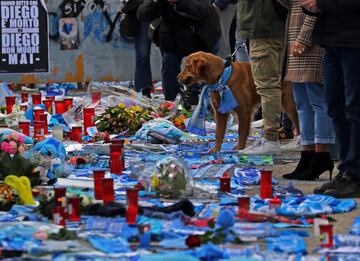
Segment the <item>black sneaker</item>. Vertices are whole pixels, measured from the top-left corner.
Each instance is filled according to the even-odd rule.
[[[324,184],[319,187],[315,187],[314,192],[316,194],[321,194],[325,192],[326,190],[331,189],[336,186],[336,185],[341,179],[343,175],[343,172],[339,172],[337,176],[335,176],[335,178],[329,182],[324,183]]]
[[[343,175],[335,184],[332,188],[328,189],[322,193],[323,195],[332,196],[336,198],[360,198],[360,185],[359,183],[354,181],[354,180],[351,176],[347,175]]]

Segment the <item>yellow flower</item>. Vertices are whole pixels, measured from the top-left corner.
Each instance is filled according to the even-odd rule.
[[[154,188],[158,187],[160,183],[160,180],[158,176],[154,175],[151,179],[151,186]]]
[[[123,103],[121,101],[118,105],[118,107],[122,108],[122,109],[126,108],[126,105]]]
[[[130,110],[134,112],[141,112],[142,110],[142,108],[140,106],[136,106],[132,105],[131,107],[130,105]]]

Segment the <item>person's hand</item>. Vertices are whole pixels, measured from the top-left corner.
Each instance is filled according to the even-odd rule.
[[[317,0],[299,0],[301,6],[307,10],[308,11],[313,13],[317,13],[318,11],[318,9]]]
[[[293,43],[292,52],[293,56],[298,57],[302,55],[305,51],[306,47],[307,46],[297,41],[295,41],[294,45]]]

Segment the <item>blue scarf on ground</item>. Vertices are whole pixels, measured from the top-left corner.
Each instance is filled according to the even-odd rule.
[[[219,91],[221,99],[220,100],[220,105],[217,112],[224,113],[228,113],[234,110],[238,105],[232,93],[227,84],[231,76],[232,72],[232,67],[231,65],[225,68],[218,82],[214,84],[209,84],[204,87],[201,92],[198,105],[193,113],[186,130],[191,133],[203,136],[207,135],[206,134],[205,119],[207,115],[208,109],[210,102],[210,93],[214,91]]]

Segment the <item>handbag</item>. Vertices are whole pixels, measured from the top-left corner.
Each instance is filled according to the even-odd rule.
[[[136,12],[139,5],[139,1],[137,0],[131,0],[127,1],[122,9],[122,13],[123,13],[120,25],[120,35],[126,40],[133,40],[139,34],[140,28],[141,25],[139,20],[137,19]]]

